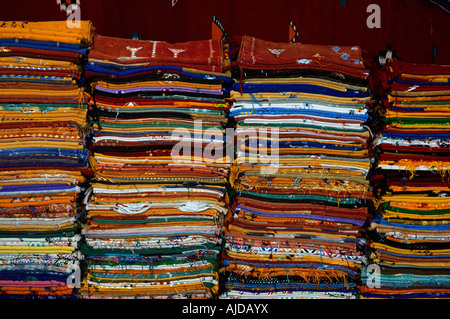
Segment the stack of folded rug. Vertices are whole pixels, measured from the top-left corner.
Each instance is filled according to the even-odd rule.
[[[84,102],[84,93],[81,87],[84,61],[93,36],[93,27],[89,21],[80,21],[80,28],[68,28],[65,21],[33,22],[17,21],[1,21],[0,26],[0,231],[0,296],[4,298],[39,298],[74,297],[74,289],[79,286],[80,277],[78,244],[80,240],[79,218],[83,208],[81,202],[82,190],[88,173],[88,153],[85,144],[87,106]]]
[[[373,178],[376,195],[374,201],[378,209],[370,227],[370,239],[369,251],[371,264],[364,271],[365,284],[362,290],[362,298],[448,298],[450,290],[450,209],[449,188],[450,150],[450,66],[418,64],[393,60],[386,65],[379,80],[384,97],[380,111],[383,124],[374,141],[377,162],[375,174]]]
[[[244,35],[241,42],[236,69],[233,73],[236,81],[230,94],[232,104],[229,115],[235,124],[237,145],[236,158],[231,170],[230,181],[233,189],[230,195],[233,210],[226,220],[222,271],[226,279],[222,298],[355,298],[364,252],[364,225],[368,217],[368,203],[372,199],[368,178],[370,167],[369,148],[370,131],[365,125],[369,118],[367,107],[371,96],[368,87],[368,74],[364,65],[360,48],[298,44],[273,43]]]
[[[90,112],[91,124],[89,143],[92,154],[91,165],[94,171],[90,195],[87,201],[87,219],[83,227],[84,242],[82,249],[86,263],[86,275],[81,291],[83,298],[212,298],[218,291],[218,257],[220,249],[220,228],[226,208],[226,188],[229,166],[225,149],[226,93],[223,86],[231,81],[231,74],[225,72],[227,61],[222,42],[218,40],[205,40],[174,44],[158,41],[133,40],[96,35],[86,68],[87,85],[91,88]]]

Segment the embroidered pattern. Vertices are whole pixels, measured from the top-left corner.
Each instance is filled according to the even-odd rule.
[[[268,47],[269,52],[270,52],[276,56],[277,57],[279,57],[281,54],[282,53],[286,50],[284,49],[269,49]]]
[[[294,24],[292,20],[289,23],[289,43],[296,43],[297,40],[299,35]]]
[[[212,19],[212,39],[219,39],[223,41],[225,41],[227,34],[223,26],[217,18],[218,17],[213,16]]]
[[[172,57],[176,58],[179,56],[177,55],[185,51],[184,49],[175,49],[169,48],[169,50],[175,55]]]
[[[310,64],[312,61],[308,59],[300,59],[296,61],[298,62],[296,63],[301,64]]]
[[[57,0],[57,4],[60,6],[60,10],[63,11],[67,11],[70,6],[72,5],[76,5],[80,6],[80,0]]]
[[[132,52],[130,53],[132,54],[131,57],[132,59],[137,58],[135,54],[137,54],[135,53],[142,49],[142,47],[137,48],[133,48],[129,46],[127,46],[126,49]]]

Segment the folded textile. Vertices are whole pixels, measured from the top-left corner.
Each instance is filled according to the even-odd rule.
[[[89,55],[89,60],[102,67],[109,68],[109,65],[123,69],[140,69],[153,66],[177,66],[191,69],[222,73],[225,62],[223,43],[221,40],[205,40],[193,41],[182,43],[169,43],[161,41],[136,40],[104,36],[98,34],[94,36],[94,43],[91,51]]]
[[[418,64],[392,60],[382,70],[379,83],[383,99],[380,104],[379,115],[380,128],[374,140],[376,159],[376,170],[373,178],[376,194],[374,201],[377,212],[370,225],[369,257],[371,262],[363,272],[364,284],[361,291],[362,298],[448,298],[449,287],[448,282],[448,234],[449,228],[448,201],[448,126],[447,121],[450,98],[449,92],[450,66]]]
[[[80,281],[81,257],[79,252],[80,232],[78,225],[83,209],[82,200],[84,187],[90,174],[89,163],[89,152],[86,147],[87,107],[84,90],[81,86],[84,74],[82,62],[86,55],[94,33],[91,21],[82,21],[81,28],[70,29],[66,27],[66,21],[43,22],[3,21],[0,25],[0,44],[1,48],[0,69],[0,115],[1,119],[0,138],[0,264],[1,298],[75,298]]]
[[[257,73],[264,74],[266,70],[273,70],[279,77],[285,72],[293,74],[307,70],[323,71],[325,75],[336,72],[341,79],[346,76],[361,79],[367,79],[368,74],[366,69],[363,64],[362,50],[357,46],[343,46],[321,45],[304,44],[278,43],[267,41],[253,37],[247,36],[243,36],[240,45],[238,57],[238,67],[244,70],[257,70]],[[336,76],[336,73],[330,76]]]
[[[224,225],[225,245],[222,255],[222,272],[225,277],[224,290],[220,298],[336,298],[353,299],[357,297],[357,289],[364,258],[364,227],[368,218],[368,203],[371,198],[369,174],[371,168],[369,147],[370,131],[366,124],[369,120],[368,103],[371,97],[367,81],[367,72],[362,62],[361,50],[357,47],[339,47],[274,43],[243,36],[234,73],[235,79],[230,95],[231,106],[229,116],[235,125],[236,159],[232,165],[230,178],[232,207]]]
[[[230,74],[222,71],[226,68],[223,42],[211,40],[172,44],[164,42],[121,39],[96,35],[86,68],[86,84],[90,89],[89,115],[91,119],[89,145],[92,156],[90,162],[94,172],[86,205],[87,217],[83,225],[83,243],[81,249],[86,261],[86,271],[80,292],[84,299],[110,298],[214,298],[219,288],[218,260],[221,248],[220,227],[227,209],[227,184],[229,172],[229,161],[226,149],[225,126],[227,120],[225,112],[230,108],[225,99],[229,92],[223,87],[231,82]]]

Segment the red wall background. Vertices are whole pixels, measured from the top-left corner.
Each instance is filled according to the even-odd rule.
[[[224,27],[228,35],[249,35],[270,41],[288,42],[289,21],[293,20],[299,34],[299,41],[303,43],[342,45],[359,45],[372,57],[385,50],[388,44],[392,45],[398,57],[405,61],[420,63],[432,63],[433,45],[437,46],[436,64],[450,64],[450,15],[439,7],[426,7],[421,0],[345,0],[345,7],[340,6],[340,0],[179,0],[174,7],[170,0],[81,0],[81,19],[92,21],[98,33],[104,35],[130,38],[134,30],[142,39],[181,42],[192,40],[207,39],[211,37],[211,19],[214,14]],[[0,0],[0,20],[26,20],[30,21],[65,20],[67,16],[60,8],[56,0]],[[369,29],[366,24],[367,17],[371,14],[366,12],[367,6],[372,3],[381,6],[381,29]]]

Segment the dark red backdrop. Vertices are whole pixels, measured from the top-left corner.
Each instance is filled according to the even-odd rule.
[[[406,61],[421,63],[432,63],[433,45],[437,46],[436,64],[450,64],[450,16],[441,9],[425,7],[420,0],[345,0],[345,7],[340,7],[340,0],[179,0],[173,8],[170,0],[81,0],[81,19],[92,20],[99,34],[120,37],[131,37],[133,31],[137,31],[140,37],[151,40],[162,40],[170,42],[182,42],[192,40],[206,39],[211,37],[211,19],[214,14],[225,28],[228,35],[250,35],[271,41],[288,42],[288,26],[290,19],[294,22],[300,35],[300,42],[317,44],[358,45],[365,49],[370,57],[377,55],[380,50],[386,50],[386,45],[391,44],[399,57]],[[55,0],[0,0],[0,20],[23,20],[34,21],[66,19],[65,12],[61,11]],[[366,24],[366,20],[369,15],[366,11],[367,5],[374,3],[381,7],[381,29],[369,29]]]

